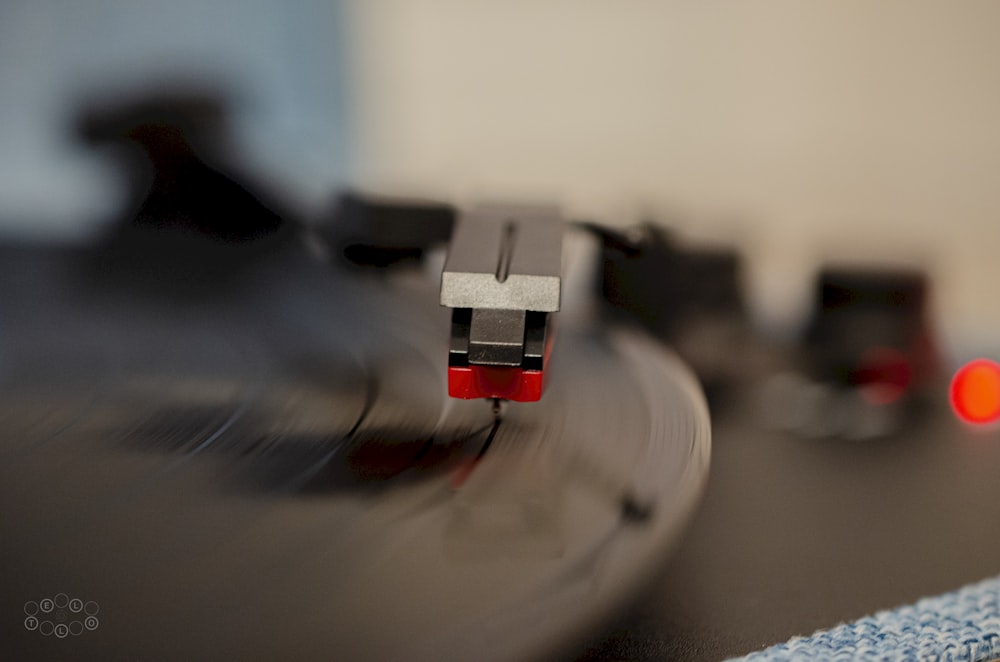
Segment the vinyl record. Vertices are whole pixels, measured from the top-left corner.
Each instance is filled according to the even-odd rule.
[[[309,259],[285,257],[263,266],[224,294],[180,301],[79,285],[70,269],[47,270],[25,257],[17,272],[34,274],[46,297],[5,290],[0,369],[0,493],[5,539],[0,560],[6,614],[0,627],[9,650],[24,656],[117,659],[524,659],[562,652],[589,635],[663,563],[701,494],[709,459],[709,421],[693,376],[663,347],[635,330],[610,326],[583,312],[561,312],[547,391],[540,403],[505,405],[498,423],[488,402],[449,400],[445,385],[448,315],[435,301],[435,282],[424,274],[382,278],[340,273]],[[51,614],[36,607],[51,598]]]

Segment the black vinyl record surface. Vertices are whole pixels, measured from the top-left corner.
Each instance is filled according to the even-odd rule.
[[[283,251],[192,294],[133,288],[127,275],[95,280],[74,252],[6,249],[2,263],[0,350],[0,501],[4,542],[0,549],[1,630],[6,649],[23,658],[164,659],[524,659],[569,651],[630,598],[663,563],[696,505],[707,475],[710,442],[707,411],[694,379],[669,352],[637,331],[599,323],[583,308],[561,312],[548,387],[541,403],[506,405],[498,424],[488,403],[448,399],[445,382],[449,311],[436,305],[436,282],[426,271],[383,277],[343,273],[297,249]]]

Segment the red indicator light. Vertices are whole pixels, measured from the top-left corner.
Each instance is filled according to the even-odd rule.
[[[980,424],[994,422],[1000,419],[1000,364],[986,359],[977,359],[968,363],[958,370],[952,380],[950,390],[950,399],[953,410],[958,417],[968,423]]]

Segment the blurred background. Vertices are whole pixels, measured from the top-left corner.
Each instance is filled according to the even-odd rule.
[[[797,334],[804,324],[819,263],[841,260],[925,268],[932,278],[934,317],[948,356],[955,362],[995,350],[1000,308],[993,303],[1000,210],[1000,85],[1000,5],[973,1],[679,2],[578,0],[537,3],[502,3],[462,0],[360,1],[110,0],[10,0],[0,7],[0,227],[4,235],[48,241],[86,239],[119,211],[126,194],[105,153],[82,147],[72,134],[73,116],[85,102],[174,78],[202,81],[233,101],[233,161],[266,181],[305,217],[318,216],[345,185],[385,194],[417,194],[463,204],[497,198],[557,200],[571,216],[625,225],[647,217],[669,223],[694,240],[726,243],[745,255],[746,294],[754,321],[779,336]]]

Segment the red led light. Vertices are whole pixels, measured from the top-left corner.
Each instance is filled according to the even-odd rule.
[[[968,423],[981,424],[994,422],[1000,419],[1000,365],[993,361],[985,359],[977,359],[968,363],[958,370],[952,380],[950,390],[950,399],[953,410],[958,417]]]

